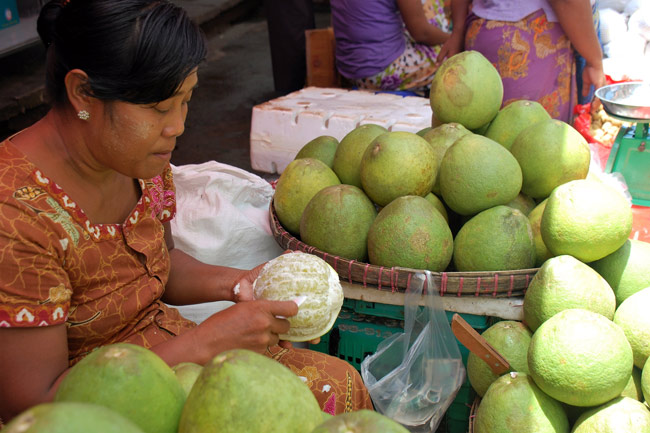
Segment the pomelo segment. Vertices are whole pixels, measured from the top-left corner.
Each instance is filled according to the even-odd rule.
[[[254,295],[256,299],[265,299],[283,301],[302,299],[297,316],[288,317],[291,327],[288,333],[280,335],[280,339],[299,342],[312,340],[326,334],[332,327],[342,306],[344,297],[338,274],[326,261],[317,256],[301,252],[294,252],[279,256],[267,263],[261,271],[253,286]]]
[[[631,348],[619,326],[600,314],[582,309],[569,309],[560,312],[543,323],[534,333],[528,350],[528,363],[530,374],[539,388],[552,397],[567,404],[584,407],[600,405],[620,395],[629,380],[633,366],[633,356]]]

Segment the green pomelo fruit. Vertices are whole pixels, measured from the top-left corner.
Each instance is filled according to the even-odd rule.
[[[537,206],[534,200],[526,195],[522,193],[520,193],[512,200],[505,205],[516,209],[520,211],[525,215],[528,216],[533,209]]]
[[[427,141],[416,134],[409,132],[400,131],[385,133],[375,138],[367,148],[362,158],[360,168],[363,189],[371,200],[381,206],[385,206],[397,197],[409,195],[417,195],[423,197],[431,191],[437,174],[437,161],[436,156]]]
[[[562,255],[548,259],[531,280],[524,296],[524,320],[533,332],[544,322],[561,311],[574,308],[580,308],[600,314],[609,319],[613,319],[616,308],[616,302],[614,293],[610,286],[600,275],[587,265],[568,255]]]
[[[644,404],[636,400],[625,397],[618,397],[596,408],[591,409],[583,413],[577,420],[570,433],[650,433],[650,412]]]
[[[436,194],[440,194],[439,170],[442,159],[447,150],[456,140],[465,135],[471,134],[471,132],[458,123],[446,123],[432,129],[423,135],[423,138],[429,143],[437,157],[436,181],[434,183],[432,191]]]
[[[338,274],[326,261],[317,256],[301,252],[294,252],[276,257],[265,264],[253,285],[253,291],[256,299],[265,299],[283,301],[302,299],[298,314],[287,319],[291,325],[288,334],[280,334],[280,339],[299,342],[312,340],[326,334],[332,327],[339,313],[343,303],[344,297]]]
[[[381,134],[387,132],[387,128],[374,124],[365,124],[355,128],[351,131],[340,141],[335,154],[332,168],[342,183],[356,186],[362,188],[360,170],[361,160],[366,149],[375,138]]]
[[[559,120],[551,119],[544,121],[538,122],[521,131],[513,143],[510,150],[521,166],[523,177],[522,192],[534,198],[544,198],[550,195],[554,188],[572,180],[583,179],[587,176],[591,157],[590,149],[584,137],[571,126]]]
[[[616,310],[613,320],[617,325],[619,325],[625,334],[634,354],[634,363],[636,367],[643,368],[650,354],[650,286],[626,298]]]
[[[529,347],[528,356],[529,371],[536,384],[546,393],[557,400],[571,405],[584,407],[600,405],[620,395],[629,380],[633,366],[633,357],[632,350],[622,330],[610,320],[599,314],[583,309],[568,309],[560,312],[544,322],[534,333]]]
[[[443,271],[449,264],[453,251],[453,238],[448,225],[442,216],[429,201],[419,196],[403,196],[392,201],[379,212],[369,231],[368,238],[368,251],[370,263],[375,265],[390,267],[394,266],[435,271]]]
[[[286,230],[295,235],[299,235],[301,217],[306,206],[316,193],[328,186],[341,184],[336,174],[326,164],[319,160],[311,158],[295,159],[288,165],[280,176],[277,183],[273,201],[275,211],[280,222]]]
[[[202,370],[203,366],[192,362],[182,362],[172,367],[172,369],[176,375],[176,376],[184,391],[186,396],[188,395],[192,387]]]
[[[618,305],[633,294],[649,286],[650,286],[650,243],[637,240],[626,240],[621,247],[612,253],[590,264],[595,270],[607,280],[613,289],[616,295]]]
[[[172,369],[152,351],[130,343],[117,343],[98,348],[89,354],[73,367],[62,381],[54,397],[54,402],[81,402],[92,403],[104,406],[117,412],[134,423],[145,433],[175,433],[186,396]]]
[[[2,429],[2,433],[144,433],[139,427],[118,413],[106,407],[95,404],[78,402],[55,402],[38,404],[26,410],[13,419]]]
[[[351,260],[364,261],[367,257],[367,237],[369,229],[377,214],[375,206],[362,190],[352,185],[341,184],[324,188],[311,199],[303,212],[300,224],[300,237],[303,242],[335,256],[340,256]]]
[[[547,199],[545,199],[536,206],[528,215],[529,220],[533,233],[533,241],[535,249],[535,254],[536,258],[535,263],[535,267],[540,267],[547,260],[553,256],[544,243],[541,233],[541,221],[545,207],[546,207]]]
[[[454,241],[453,263],[459,272],[472,271],[491,271],[525,269],[533,267],[535,259],[532,230],[527,217],[518,210],[505,206],[495,206],[478,214],[464,224],[458,232]]]
[[[370,432],[393,433],[408,433],[408,430],[400,424],[386,416],[374,411],[365,409],[358,411],[336,415],[316,427],[311,433],[366,433]]]
[[[432,127],[426,127],[416,132],[416,134],[422,137],[432,129]]]
[[[495,116],[484,135],[489,138],[497,142],[510,151],[512,145],[519,133],[528,127],[542,121],[551,119],[551,117],[541,104],[535,101],[525,100],[516,100],[503,107]]]
[[[639,368],[633,368],[632,374],[629,380],[621,394],[622,397],[627,397],[632,398],[643,403],[644,399],[641,380],[641,374],[642,370]]]
[[[569,426],[567,417],[561,404],[541,391],[529,375],[519,372],[510,372],[499,377],[488,389],[478,407],[474,421],[474,433],[520,433],[524,432],[547,433],[569,433]]]
[[[446,208],[444,204],[437,196],[432,193],[428,193],[424,198],[432,204],[433,204],[435,208],[439,211],[448,224],[449,220],[448,214]]]
[[[476,51],[464,51],[445,60],[438,69],[431,83],[430,102],[433,112],[442,123],[457,122],[469,129],[475,129],[483,126],[492,120],[500,109],[503,97],[503,86],[501,78],[496,68],[480,53]]]
[[[310,141],[301,148],[294,159],[309,158],[317,159],[321,161],[331,168],[333,165],[334,158],[339,142],[335,137],[329,136],[319,136]]]
[[[641,389],[643,392],[643,397],[646,402],[650,401],[650,367],[647,367],[650,365],[650,361],[646,361],[644,366],[642,371],[641,369]]]
[[[511,153],[496,142],[476,134],[468,134],[457,140],[446,152],[441,162],[439,175],[441,195],[446,204],[453,210],[462,215],[471,215],[494,206],[507,204],[518,196],[521,188],[522,176],[519,165]]]
[[[528,373],[527,358],[527,352],[532,336],[531,331],[521,322],[504,320],[496,323],[484,331],[481,335],[495,350],[507,360],[510,365],[510,371],[524,373]],[[494,373],[485,361],[471,351],[467,360],[467,371],[469,382],[479,396],[483,396],[486,392],[491,384],[500,376]]]
[[[219,354],[205,365],[190,394],[184,407],[179,426],[178,433],[238,433],[247,432],[270,433],[299,433],[310,432],[324,419],[318,403],[308,386],[288,368],[276,361],[263,355],[245,349],[234,349]]]
[[[549,196],[542,218],[540,229],[544,243],[553,255],[569,254],[586,263],[600,259],[614,252],[623,245],[631,233],[633,216],[630,204],[622,194],[607,185],[587,180],[575,180],[559,186]]]

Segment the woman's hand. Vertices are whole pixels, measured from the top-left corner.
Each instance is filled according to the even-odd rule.
[[[459,32],[452,32],[450,37],[442,46],[439,54],[436,61],[437,64],[441,64],[445,59],[453,56],[459,53],[463,50],[464,44],[464,35]]]
[[[590,86],[593,85],[595,90],[607,84],[606,78],[601,63],[600,67],[594,66],[587,64],[582,72],[582,76],[583,82],[581,91],[583,96],[587,96],[590,90]]]

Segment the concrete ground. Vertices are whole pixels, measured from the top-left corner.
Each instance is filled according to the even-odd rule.
[[[252,170],[250,160],[249,139],[252,108],[256,105],[279,96],[274,90],[268,33],[264,7],[261,0],[175,0],[200,24],[207,36],[209,49],[208,57],[199,69],[199,87],[191,100],[185,134],[179,138],[171,162],[176,165],[199,163],[214,160],[250,171],[270,180],[278,176]],[[44,74],[44,50],[39,44],[8,58],[0,59],[0,116],[0,140],[33,123],[46,113],[47,108],[42,101],[42,86]],[[326,27],[330,24],[328,2],[315,2],[317,27]]]

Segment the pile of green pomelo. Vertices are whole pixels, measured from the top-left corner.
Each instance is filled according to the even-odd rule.
[[[552,119],[538,102],[524,100],[510,101],[501,109],[503,92],[499,73],[480,53],[469,51],[445,60],[433,80],[430,99],[434,115],[432,126],[416,133],[391,132],[378,125],[364,124],[349,132],[341,141],[323,135],[306,144],[278,179],[273,207],[283,228],[307,244],[329,254],[377,265],[441,271],[492,271],[539,268],[524,296],[524,322],[500,321],[484,332],[483,337],[510,362],[510,372],[498,378],[477,355],[470,354],[467,367],[470,383],[482,399],[474,419],[474,433],[529,432],[650,432],[650,412],[644,401],[650,397],[650,366],[643,369],[650,354],[650,243],[629,239],[632,228],[631,202],[620,191],[589,171],[591,156],[588,143],[571,125]]]

